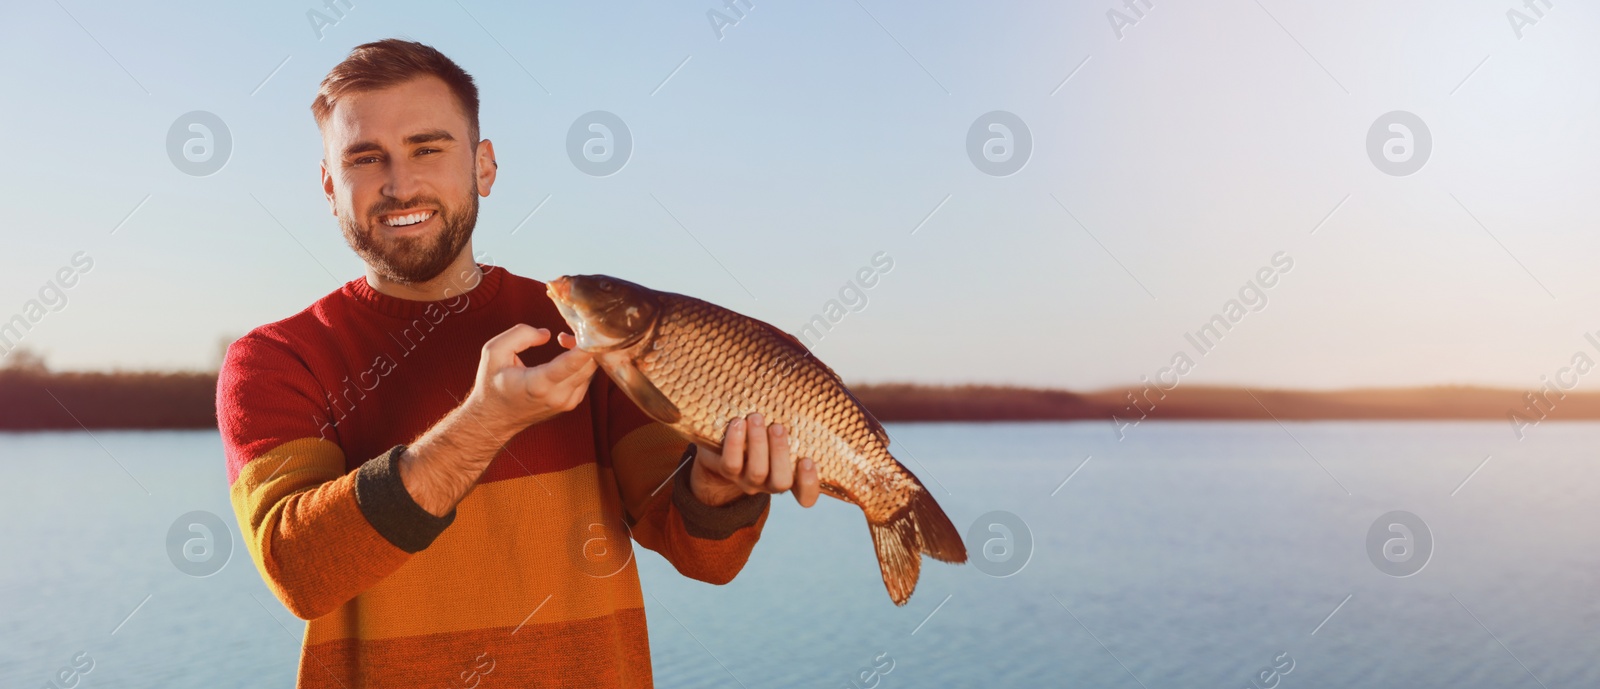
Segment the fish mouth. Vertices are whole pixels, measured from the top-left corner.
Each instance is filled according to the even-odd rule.
[[[566,276],[561,276],[547,283],[547,292],[553,299],[559,303],[565,302],[570,299],[571,287],[571,280]]]
[[[612,337],[600,332],[598,327],[593,324],[589,315],[572,298],[572,280],[565,275],[547,282],[547,294],[555,305],[562,317],[573,331],[577,348],[588,352],[601,352],[616,348],[627,343],[625,338]]]
[[[566,275],[547,282],[547,294],[557,308],[562,317],[578,336],[578,344],[580,348],[585,348],[584,338],[580,335],[586,330],[586,321],[571,301],[571,281]]]

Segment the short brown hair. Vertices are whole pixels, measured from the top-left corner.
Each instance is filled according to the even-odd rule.
[[[470,142],[476,144],[479,138],[479,96],[474,80],[465,70],[433,47],[418,42],[396,39],[386,39],[358,46],[324,78],[311,108],[319,128],[323,126],[340,98],[347,94],[383,89],[421,76],[434,76],[445,82],[457,99],[468,121]]]

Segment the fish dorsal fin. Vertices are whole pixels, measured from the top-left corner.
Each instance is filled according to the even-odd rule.
[[[794,356],[809,360],[825,372],[855,404],[861,411],[867,422],[872,433],[877,437],[884,447],[888,447],[890,439],[883,426],[849,389],[837,373],[818,358],[795,336],[769,323],[756,319],[752,319],[788,345]]]
[[[620,357],[602,357],[600,362],[602,367],[622,391],[649,416],[667,425],[672,425],[678,422],[682,416],[680,409],[658,388],[628,359]]]

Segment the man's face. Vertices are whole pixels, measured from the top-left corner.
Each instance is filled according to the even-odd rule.
[[[375,272],[389,280],[409,284],[427,282],[442,273],[466,247],[476,221],[479,195],[487,196],[495,175],[491,143],[485,140],[475,149],[469,137],[469,123],[456,98],[443,81],[427,75],[385,89],[347,95],[339,100],[323,129],[325,153],[322,174],[324,190],[348,243]]]

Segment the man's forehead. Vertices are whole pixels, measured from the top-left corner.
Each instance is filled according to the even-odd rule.
[[[442,80],[431,76],[424,76],[382,89],[346,94],[337,100],[322,132],[325,145],[332,152],[358,141],[392,145],[421,132],[443,130],[449,132],[459,140],[465,141],[468,128],[467,118],[454,94]]]

